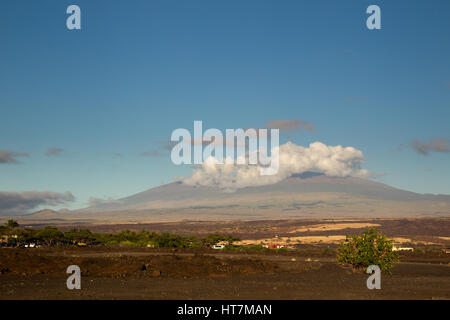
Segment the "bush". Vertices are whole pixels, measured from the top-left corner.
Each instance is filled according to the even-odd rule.
[[[398,260],[398,255],[392,251],[393,244],[393,240],[390,240],[378,230],[372,228],[365,231],[362,234],[358,235],[347,236],[345,241],[339,246],[337,254],[337,261],[341,264],[346,265],[350,265],[357,269],[361,269],[365,270],[369,265],[375,265],[379,266],[382,272],[389,274],[394,262]]]

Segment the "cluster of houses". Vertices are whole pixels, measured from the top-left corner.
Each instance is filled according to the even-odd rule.
[[[264,248],[273,249],[280,249],[285,248],[292,249],[295,247],[291,246],[283,245],[281,244],[272,243],[268,244],[264,244],[263,246]],[[409,251],[413,253],[414,249],[413,247],[409,247],[403,246],[399,243],[395,243],[397,244],[394,244],[392,250],[395,251]],[[220,242],[215,245],[212,246],[213,249],[220,250],[224,249],[230,243],[226,242]],[[450,254],[450,250],[449,248],[445,248],[441,250],[445,253]]]
[[[18,237],[19,236],[12,234],[14,235],[7,236],[9,235],[4,235],[0,236],[0,247],[5,246],[10,246],[12,245],[9,242],[10,239],[17,239]],[[41,246],[35,243],[27,243],[22,245],[22,246],[26,248],[36,248]],[[15,246],[17,245],[15,244],[14,244],[11,246]]]
[[[285,245],[275,244],[266,244],[262,246],[265,248],[277,249],[286,248],[286,246]]]
[[[5,246],[7,245],[10,238],[12,238],[17,239],[17,235],[7,236],[9,235],[1,235],[0,238],[0,244],[1,246]]]
[[[262,246],[265,248],[274,249],[288,248],[287,246],[279,244],[267,244]],[[212,246],[213,249],[220,250],[224,249],[229,244],[224,242],[220,242]]]

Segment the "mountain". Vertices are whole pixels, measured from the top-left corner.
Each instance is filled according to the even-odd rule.
[[[349,177],[344,178],[336,177],[329,177],[322,174],[311,172],[307,172],[300,175],[296,175],[276,184],[238,189],[234,192],[226,192],[218,188],[186,185],[181,182],[176,182],[164,185],[121,199],[104,203],[84,209],[88,211],[132,210],[175,208],[191,208],[204,207],[209,204],[213,207],[222,206],[242,206],[246,205],[255,206],[262,203],[272,206],[277,206],[273,202],[267,199],[272,199],[275,195],[279,198],[284,198],[293,200],[306,195],[311,196],[316,193],[323,194],[340,194],[343,198],[351,196],[383,201],[445,201],[450,202],[450,195],[425,195],[394,188],[384,184],[365,179]],[[302,207],[302,202],[297,204]]]
[[[350,177],[331,177],[310,171],[302,174],[293,176],[276,184],[238,189],[234,192],[226,192],[219,188],[199,186],[190,186],[180,182],[176,182],[156,187],[134,195],[81,210],[80,213],[120,213],[127,216],[140,212],[139,219],[150,220],[158,219],[167,220],[180,219],[207,220],[287,218],[310,217],[386,217],[409,216],[450,216],[450,195],[429,195],[419,194],[399,189],[377,182],[365,179]]]
[[[289,178],[276,184],[238,189],[234,192],[226,192],[218,188],[199,186],[191,186],[178,182],[162,185],[131,196],[116,200],[108,201],[78,211],[36,213],[27,217],[34,220],[58,221],[62,219],[65,221],[99,223],[135,223],[161,221],[200,220],[235,220],[309,218],[369,218],[450,216],[450,195],[419,194],[395,188],[372,180],[350,177],[330,177],[319,173],[307,172]]]

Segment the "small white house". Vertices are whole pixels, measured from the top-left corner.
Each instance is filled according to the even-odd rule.
[[[217,250],[221,250],[225,248],[225,245],[221,244],[215,244],[217,245],[213,245],[212,248]]]
[[[414,248],[410,247],[401,247],[393,246],[392,251],[414,251]]]

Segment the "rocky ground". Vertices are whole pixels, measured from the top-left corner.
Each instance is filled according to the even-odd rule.
[[[0,299],[450,299],[450,257],[446,253],[404,253],[392,271],[392,275],[382,275],[382,290],[368,290],[366,286],[367,275],[341,266],[336,263],[332,252],[321,250],[305,250],[288,252],[258,253],[221,252],[210,250],[182,250],[107,248],[74,248],[70,249],[56,248],[22,249],[0,248]],[[80,266],[82,274],[80,290],[68,290],[66,286],[66,268],[73,264]]]

